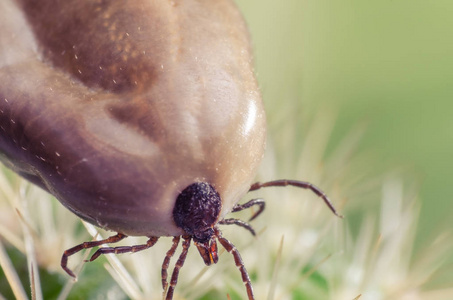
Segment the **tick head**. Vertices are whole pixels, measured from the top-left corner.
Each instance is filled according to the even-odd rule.
[[[175,222],[178,227],[184,230],[186,235],[192,236],[194,241],[198,244],[204,244],[209,246],[209,243],[215,232],[214,227],[217,222],[222,206],[221,198],[213,186],[205,182],[198,182],[190,185],[186,188],[178,195],[173,212],[173,217]]]
[[[211,184],[203,182],[198,182],[190,185],[181,192],[177,198],[173,212],[174,219],[177,226],[184,230],[186,235],[193,237],[194,242],[198,250],[206,265],[216,264],[218,260],[217,252],[216,233],[214,228],[218,220],[222,205],[221,199],[218,193]]]

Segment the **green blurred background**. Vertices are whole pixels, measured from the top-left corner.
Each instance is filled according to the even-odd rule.
[[[423,202],[416,245],[421,245],[439,232],[452,227],[453,221],[450,215],[453,210],[453,157],[453,86],[453,2],[449,0],[405,0],[401,1],[385,0],[378,1],[292,0],[279,1],[271,0],[238,0],[238,4],[245,15],[249,25],[254,45],[258,77],[269,116],[271,136],[278,134],[270,108],[291,106],[296,104],[304,109],[304,115],[324,110],[337,112],[336,124],[331,141],[333,145],[340,140],[354,127],[362,123],[367,129],[361,141],[359,151],[369,151],[375,154],[375,163],[369,166],[377,171],[401,166],[420,182],[420,197]]]

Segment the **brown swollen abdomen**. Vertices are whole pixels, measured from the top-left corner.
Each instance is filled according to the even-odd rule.
[[[253,70],[247,29],[235,5],[229,0],[210,1],[70,1],[44,0],[39,2],[23,0],[16,6],[8,0],[3,5],[18,15],[15,22],[4,21],[5,34],[0,39],[0,157],[10,168],[54,194],[62,203],[82,218],[98,226],[130,235],[174,235],[182,233],[172,220],[172,210],[178,193],[197,180],[214,185],[223,200],[223,217],[247,190],[263,154],[265,139],[265,117]],[[17,19],[24,26],[15,27]]]

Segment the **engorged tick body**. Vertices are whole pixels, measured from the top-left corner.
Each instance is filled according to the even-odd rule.
[[[119,233],[106,241],[115,242],[127,236],[146,236],[150,238],[147,244],[131,248],[99,250],[92,259],[104,253],[119,253],[140,251],[153,246],[159,236],[174,236],[174,248],[178,245],[180,235],[184,238],[182,259],[184,259],[192,238],[206,264],[217,263],[217,240],[241,262],[239,253],[229,241],[222,237],[217,224],[236,224],[254,232],[250,225],[242,221],[224,218],[227,213],[258,205],[260,209],[253,218],[265,208],[263,200],[253,200],[244,205],[236,204],[247,191],[266,186],[294,185],[312,189],[329,204],[325,195],[307,182],[278,181],[263,185],[251,184],[264,153],[266,129],[264,110],[255,78],[247,28],[232,0],[137,1],[110,1],[6,0],[0,7],[2,31],[0,35],[0,158],[5,165],[52,194],[64,205],[81,218],[95,225]],[[66,265],[69,256],[82,249],[97,246],[100,242],[88,242],[70,249],[63,255],[62,266],[73,275]],[[249,298],[254,299],[250,281],[242,263],[240,268]],[[172,299],[179,268],[171,280],[166,299]],[[161,273],[165,275],[169,260],[167,256]]]
[[[221,215],[225,215],[248,189],[263,154],[265,139],[265,116],[254,76],[246,27],[234,4],[230,0],[210,1],[42,1],[24,1],[21,6],[36,41],[29,41],[30,51],[18,63],[3,62],[1,73],[0,105],[2,122],[1,151],[13,162],[16,170],[56,195],[63,204],[90,223],[129,235],[179,235],[183,233],[173,222],[172,212],[177,195],[190,184],[200,181],[214,185],[224,201],[224,210]]]

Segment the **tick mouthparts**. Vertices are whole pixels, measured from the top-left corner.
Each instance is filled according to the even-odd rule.
[[[198,242],[194,242],[204,262],[207,266],[218,263],[217,245],[216,241],[213,239],[210,244],[208,240],[208,242],[202,243]]]
[[[211,259],[211,260],[215,265],[218,261],[218,252],[217,243],[215,239],[212,239],[210,247],[210,252],[209,252]]]
[[[212,263],[211,256],[209,252],[209,244],[208,242],[204,243],[201,243],[195,242],[195,244],[200,254],[200,255],[203,259],[204,263],[208,266],[210,266]]]

